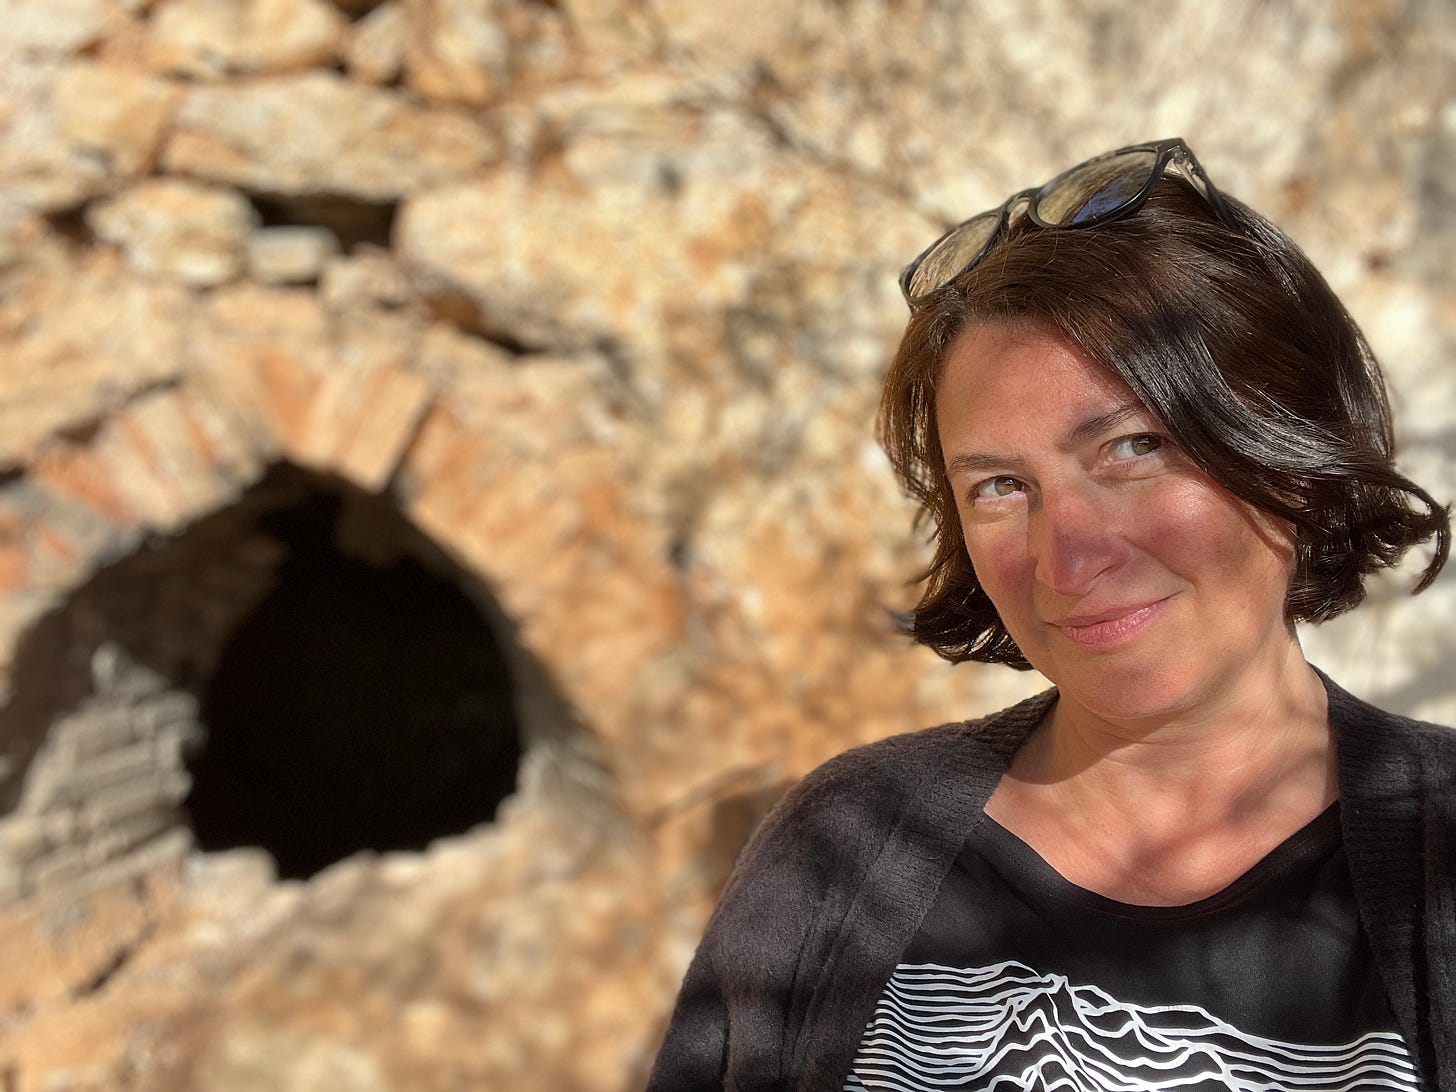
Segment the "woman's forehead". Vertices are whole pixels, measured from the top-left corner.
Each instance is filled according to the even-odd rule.
[[[1026,324],[980,323],[960,331],[945,355],[936,389],[936,414],[942,424],[950,417],[992,422],[1001,419],[1034,419],[1039,416],[1099,415],[1132,406],[1146,413],[1146,408],[1122,378],[1087,355],[1079,346],[1053,327]]]

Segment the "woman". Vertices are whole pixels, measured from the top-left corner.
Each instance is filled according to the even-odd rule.
[[[946,233],[901,278],[912,316],[886,382],[880,431],[893,465],[936,529],[937,551],[909,629],[944,657],[1037,667],[1057,688],[991,718],[890,739],[842,755],[810,775],[770,816],[743,855],[687,977],[651,1082],[651,1089],[1386,1088],[1456,1091],[1456,732],[1388,715],[1354,699],[1304,661],[1293,623],[1325,620],[1361,602],[1364,576],[1431,538],[1436,550],[1416,590],[1433,581],[1448,555],[1448,512],[1396,470],[1382,376],[1357,327],[1303,254],[1268,221],[1215,190],[1185,144],[1175,140],[1122,149],[1084,164]]]

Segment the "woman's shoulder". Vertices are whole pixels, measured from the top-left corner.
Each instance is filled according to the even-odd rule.
[[[884,767],[897,770],[926,765],[945,770],[941,764],[994,760],[1015,749],[1044,717],[1056,697],[1055,690],[1047,690],[1001,711],[968,720],[952,722],[886,737],[840,753],[808,774],[802,783],[811,789],[821,785],[832,785]]]
[[[1321,672],[1330,701],[1330,719],[1335,731],[1339,761],[1347,776],[1356,773],[1363,779],[1408,781],[1417,777],[1429,784],[1440,783],[1456,791],[1456,728],[1392,713],[1351,694]]]
[[[1445,749],[1456,745],[1456,728],[1388,711],[1346,690],[1322,671],[1316,669],[1326,689],[1330,704],[1330,716],[1337,730],[1351,731],[1370,730],[1390,738],[1396,744]]]
[[[1012,755],[1053,704],[1057,693],[1050,689],[999,712],[966,721],[959,721],[890,736],[840,753],[808,773],[782,800],[774,811],[791,814],[825,808],[835,811],[849,804],[861,809],[870,801],[913,799],[937,783],[986,781],[988,793],[1008,765]]]
[[[1047,692],[994,715],[892,736],[840,753],[809,773],[773,807],[743,848],[709,934],[731,939],[739,928],[750,929],[767,914],[816,918],[830,902],[851,897],[865,879],[887,863],[931,858],[935,840],[948,838],[983,805],[1020,742],[1044,716],[1056,693]]]

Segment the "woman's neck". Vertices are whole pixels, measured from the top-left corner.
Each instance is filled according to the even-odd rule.
[[[1109,718],[1079,703],[1074,695],[1063,694],[1045,726],[1029,740],[1019,772],[1047,784],[1086,779],[1092,784],[1106,783],[1108,789],[1136,784],[1149,793],[1173,793],[1185,799],[1224,786],[1234,790],[1242,783],[1284,773],[1306,761],[1311,751],[1324,755],[1331,749],[1326,692],[1318,676],[1304,659],[1296,642],[1285,653],[1256,663],[1200,701],[1154,716],[1131,720]]]
[[[1178,905],[1220,889],[1327,807],[1336,797],[1334,754],[1324,685],[1293,645],[1296,655],[1221,690],[1217,700],[1130,723],[1099,716],[1063,693],[1048,720],[1029,737],[987,807],[989,815],[1027,841],[1069,880],[1123,901]]]

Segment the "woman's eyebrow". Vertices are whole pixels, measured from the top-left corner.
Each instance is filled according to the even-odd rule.
[[[1143,404],[1133,399],[1107,413],[1088,418],[1077,424],[1067,434],[1059,446],[1068,450],[1078,447],[1117,427],[1128,419],[1144,411]],[[1003,469],[1017,469],[1024,460],[1017,455],[985,452],[968,452],[956,456],[946,463],[947,477],[953,477],[964,473]]]
[[[1022,460],[1016,456],[993,453],[964,453],[953,458],[947,464],[946,471],[949,478],[965,473],[999,469],[1014,469],[1020,466]]]
[[[1069,448],[1077,447],[1119,426],[1129,418],[1138,414],[1144,410],[1143,404],[1134,399],[1125,403],[1108,413],[1089,418],[1076,425],[1067,435],[1063,446]]]

